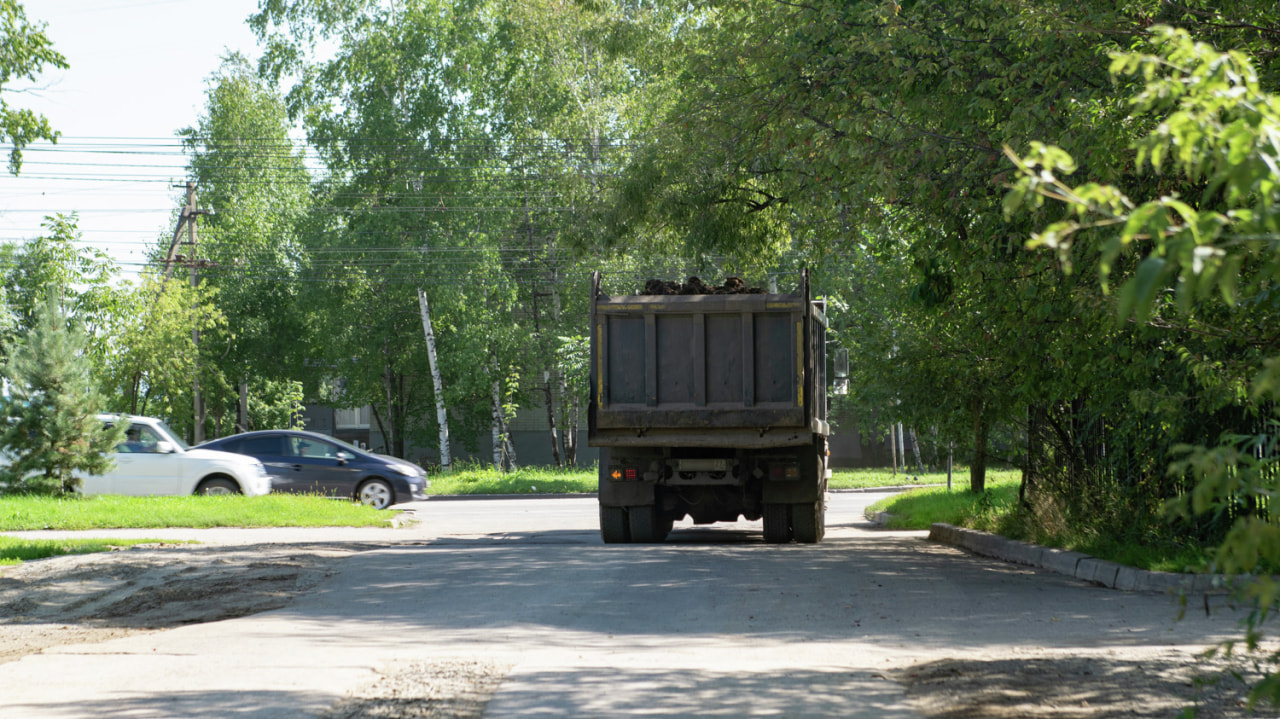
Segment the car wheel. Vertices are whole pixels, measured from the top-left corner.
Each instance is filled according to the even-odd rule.
[[[393,503],[394,495],[393,489],[386,481],[379,479],[373,479],[361,484],[357,491],[357,499],[361,503],[377,509],[384,509]]]
[[[240,488],[235,482],[229,479],[216,477],[203,480],[198,486],[195,493],[202,496],[229,495],[240,494]]]

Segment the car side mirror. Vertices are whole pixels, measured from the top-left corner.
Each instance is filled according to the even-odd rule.
[[[176,447],[172,442],[161,440],[156,443],[155,448],[155,452],[166,454],[176,452]]]
[[[352,455],[344,451],[339,451],[336,456],[339,464],[343,465],[352,458]]]

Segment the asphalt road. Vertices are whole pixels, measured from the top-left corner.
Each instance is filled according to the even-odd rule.
[[[1048,649],[1094,651],[1203,646],[1239,632],[1233,616],[1195,612],[1179,622],[1177,602],[1164,595],[1115,592],[1058,575],[981,558],[928,542],[922,532],[879,531],[861,516],[866,505],[883,495],[839,493],[831,497],[827,541],[817,546],[763,544],[758,521],[697,528],[682,522],[663,545],[603,545],[598,538],[594,498],[426,501],[411,506],[420,523],[404,529],[232,530],[153,530],[109,533],[231,544],[331,541],[395,542],[341,561],[338,573],[282,610],[32,655],[0,667],[0,717],[293,717],[314,715],[376,677],[376,671],[416,662],[476,660],[503,667],[506,674],[483,716],[487,719],[538,717],[914,717],[891,674],[915,663],[950,657],[1008,656]]]

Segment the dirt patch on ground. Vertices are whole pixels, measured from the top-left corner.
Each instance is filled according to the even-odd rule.
[[[486,705],[498,688],[509,667],[489,662],[472,660],[457,660],[436,662],[412,662],[382,670],[376,679],[321,715],[321,719],[480,719]]]
[[[1254,664],[1239,657],[1206,659],[1193,654],[1170,651],[1136,657],[1111,651],[1094,655],[1050,653],[1012,658],[948,659],[916,666],[894,677],[906,687],[908,697],[919,712],[930,719],[1014,719],[1031,716],[1040,719],[1101,719],[1177,717],[1190,707],[1198,719],[1229,719],[1276,716],[1274,709],[1264,706],[1250,712],[1246,702],[1249,686],[1261,676]]]
[[[211,547],[171,544],[141,545],[120,551],[49,558],[0,568],[0,664],[53,647],[97,642],[184,625],[236,618],[283,607],[333,573],[338,560],[383,544],[335,543]],[[478,719],[509,667],[481,661],[409,663],[383,669],[375,681],[351,694],[322,715],[327,719],[380,718]]]
[[[292,598],[328,577],[335,561],[371,546],[345,544],[259,545],[229,548],[163,544],[139,546],[123,551],[56,557],[0,568],[0,664],[53,646],[97,642],[159,629],[244,616],[285,606]]]

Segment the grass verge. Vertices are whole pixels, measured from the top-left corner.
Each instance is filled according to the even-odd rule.
[[[945,487],[927,487],[913,490],[884,499],[870,506],[868,512],[887,512],[890,516],[885,526],[892,529],[928,530],[932,523],[944,523],[998,534],[1047,546],[1076,551],[1129,566],[1156,571],[1185,572],[1205,571],[1211,551],[1207,548],[1152,540],[1130,541],[1120,537],[1107,537],[1085,530],[1028,536],[1019,513],[1018,498],[1020,471],[987,471],[986,492],[979,495],[968,491],[967,476],[962,483],[953,481],[953,490],[948,492]]]
[[[10,537],[0,537],[0,566],[13,565],[26,561],[55,556],[101,552],[141,544],[154,544],[164,541],[156,539],[112,540],[100,539],[66,540],[29,540]]]
[[[585,493],[595,492],[597,488],[597,471],[595,467],[567,469],[531,467],[503,473],[477,464],[458,466],[449,474],[434,472],[430,475],[431,486],[428,491],[434,495],[534,494]]]
[[[454,469],[449,475],[432,471],[430,493],[436,495],[530,494],[591,493],[597,490],[597,471],[596,467],[568,469],[530,467],[504,473],[478,464],[469,464]],[[834,470],[829,486],[833,489],[868,488],[946,482],[946,473],[918,474],[894,473],[886,469]]]
[[[395,511],[380,511],[352,502],[308,495],[274,494],[260,497],[216,496],[131,497],[110,495],[66,498],[19,496],[0,497],[0,531],[43,530],[81,530],[115,528],[304,527],[333,526],[385,526]]]
[[[828,483],[829,489],[855,489],[940,484],[945,485],[947,478],[946,471],[924,473],[899,471],[895,473],[888,469],[835,469]],[[953,483],[959,481],[960,477],[958,471],[953,471]]]

